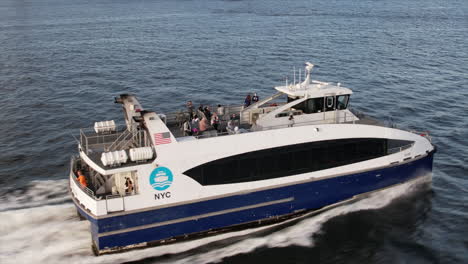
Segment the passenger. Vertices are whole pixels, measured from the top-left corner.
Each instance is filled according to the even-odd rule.
[[[79,183],[84,187],[87,187],[87,181],[81,170],[78,170],[77,173]]]
[[[232,119],[228,122],[226,129],[230,134],[234,133],[236,126],[235,121],[236,120]]]
[[[193,117],[194,108],[193,105],[192,101],[188,101],[186,105],[187,109],[187,111],[189,114],[189,118],[192,119]]]
[[[211,118],[211,124],[216,131],[218,131],[219,123],[219,118],[217,114],[218,113],[213,113],[212,117]]]
[[[211,118],[212,113],[211,112],[209,108],[209,106],[205,106],[204,111],[203,111],[207,120],[210,120]]]
[[[289,127],[293,127],[293,126],[295,122],[294,123],[294,118],[293,114],[291,114],[288,120],[289,120],[288,128]]]
[[[199,108],[197,109],[201,112],[204,112],[204,108],[203,104],[200,104]]]
[[[246,107],[250,106],[251,102],[251,96],[252,95],[248,94],[247,95],[244,102],[244,106]]]
[[[259,101],[259,96],[258,98],[257,93],[254,93],[253,97],[252,98],[252,103],[255,103]]]
[[[126,178],[125,187],[125,192],[128,193],[132,193],[133,191],[133,184],[131,179],[127,177],[124,178]]]
[[[229,125],[229,122],[232,124],[232,129],[234,129],[234,127],[238,126],[237,117],[236,119],[236,114],[232,114],[230,120],[228,123]]]
[[[192,134],[196,136],[196,134],[197,136],[200,128],[199,125],[200,121],[197,115],[196,114],[192,120],[191,124]]]
[[[222,118],[224,114],[225,110],[224,112],[224,106],[223,106],[220,104],[218,104],[217,108],[217,112],[218,116],[220,116]]]
[[[202,132],[207,130],[209,126],[207,119],[205,117],[203,118],[202,119],[199,124],[199,131]]]
[[[183,129],[185,137],[186,136],[191,136],[192,134],[191,125],[188,119],[186,119],[183,125]]]

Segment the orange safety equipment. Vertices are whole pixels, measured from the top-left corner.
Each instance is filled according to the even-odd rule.
[[[85,176],[81,174],[78,178],[78,180],[82,186],[87,187],[87,182]]]

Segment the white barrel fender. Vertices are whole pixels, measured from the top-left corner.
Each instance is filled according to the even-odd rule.
[[[129,150],[130,157],[131,161],[139,161],[152,159],[153,155],[153,151],[152,147],[143,147],[139,148],[133,148]]]
[[[102,162],[104,166],[113,166],[122,164],[127,162],[128,161],[128,157],[126,151],[124,150],[118,150],[120,151],[106,152],[102,153],[101,158],[101,162]]]
[[[110,121],[105,121],[95,122],[94,127],[95,132],[97,133],[114,132],[116,129],[116,125],[114,120],[108,120]]]

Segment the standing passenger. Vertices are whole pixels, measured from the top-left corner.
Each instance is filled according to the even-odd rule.
[[[185,136],[189,136],[192,135],[191,126],[191,125],[188,119],[186,119],[183,125],[183,129],[184,133]]]
[[[196,114],[192,120],[191,126],[192,132],[192,134],[196,136],[197,134],[198,136],[199,129],[200,127],[199,126],[200,120],[199,120],[197,115]]]
[[[202,132],[206,131],[208,128],[208,124],[209,126],[207,119],[204,117],[203,117],[200,122],[199,125],[199,131]]]
[[[259,96],[258,98],[257,93],[254,93],[253,97],[252,98],[252,103],[255,103],[259,101]]]
[[[248,94],[247,95],[244,102],[244,106],[246,107],[250,106],[251,102],[251,96],[252,95]]]
[[[219,122],[219,118],[217,114],[218,113],[213,113],[212,117],[211,118],[211,124],[214,128],[217,132],[218,130]]]
[[[289,120],[288,128],[289,127],[293,127],[294,123],[295,123],[293,114],[291,114],[288,120]]]
[[[87,187],[87,181],[81,170],[78,170],[78,172],[77,170],[78,180],[83,187]]]
[[[187,109],[187,111],[189,114],[189,119],[192,119],[193,115],[193,111],[194,109],[192,101],[188,101],[186,105]]]
[[[204,111],[205,116],[209,121],[211,118],[211,114],[212,116],[209,106],[205,106]]]
[[[223,106],[220,104],[218,104],[217,108],[217,112],[218,116],[222,118],[224,114],[225,110],[224,112],[224,106]]]
[[[133,191],[133,184],[131,179],[127,177],[126,176],[125,188],[125,192],[128,193],[132,193]]]

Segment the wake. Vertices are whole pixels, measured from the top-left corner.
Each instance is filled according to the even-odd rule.
[[[218,262],[228,257],[251,252],[260,247],[287,247],[292,245],[308,247],[314,247],[313,234],[320,233],[323,224],[333,217],[363,210],[379,209],[389,204],[392,200],[412,192],[419,186],[430,181],[430,175],[414,181],[371,194],[367,197],[358,201],[333,208],[316,215],[311,214],[303,216],[299,219],[293,219],[277,224],[228,233],[200,239],[121,253],[95,257],[91,250],[91,239],[88,221],[79,221],[72,203],[52,204],[42,190],[47,186],[49,191],[57,195],[51,199],[53,203],[67,201],[69,195],[63,192],[67,185],[67,181],[57,181],[52,189],[49,181],[39,182],[23,194],[27,197],[34,196],[30,199],[10,197],[6,198],[7,203],[2,205],[0,215],[0,263],[6,264],[11,263],[116,263],[136,261],[144,259],[154,259],[165,256],[162,260],[158,258],[158,263],[195,263]],[[207,250],[205,246],[211,243],[215,245],[212,249]],[[37,206],[45,203],[49,205]],[[275,231],[275,227],[282,227]]]

